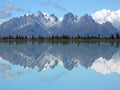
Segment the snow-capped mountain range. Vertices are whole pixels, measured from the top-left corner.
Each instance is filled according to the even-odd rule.
[[[6,36],[10,35],[14,36],[19,35],[31,37],[32,35],[37,36],[45,36],[45,37],[53,35],[57,35],[59,36],[65,34],[63,35],[75,36],[79,34],[79,35],[83,36],[87,35],[92,36],[96,36],[99,34],[102,36],[109,36],[112,34],[116,34],[116,32],[119,32],[120,26],[120,10],[116,11],[117,12],[113,11],[102,9],[104,10],[99,11],[95,13],[90,16],[91,15],[85,14],[85,15],[80,17],[76,15],[74,15],[70,12],[69,12],[63,16],[63,19],[59,19],[53,14],[49,15],[45,13],[43,13],[39,11],[38,12],[34,14],[26,15],[19,17],[13,18],[8,21],[5,22],[0,25],[0,36]]]

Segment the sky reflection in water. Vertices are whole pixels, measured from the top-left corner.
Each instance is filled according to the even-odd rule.
[[[72,89],[81,90],[79,89],[88,90],[120,90],[120,85],[119,87],[120,79],[120,50],[119,43],[102,42],[90,43],[92,42],[87,43],[83,42],[75,43],[70,42],[68,43],[45,43],[33,43],[29,42],[27,43],[22,43],[18,44],[14,43],[9,44],[7,43],[0,43],[0,89],[3,90],[46,90],[50,89],[51,90],[67,90],[65,89],[74,90]]]

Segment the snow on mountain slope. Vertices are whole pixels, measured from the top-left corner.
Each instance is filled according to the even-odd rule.
[[[86,35],[93,36],[98,36],[98,34],[99,34],[104,37],[106,36],[110,36],[111,34],[115,35],[118,30],[109,22],[109,25],[107,21],[107,19],[105,23],[101,24],[98,23],[94,21],[94,20],[90,15],[86,14],[83,16],[79,17],[75,15],[70,12],[69,12],[63,16],[63,19],[58,19],[54,14],[48,15],[47,13],[43,13],[39,11],[37,13],[28,15],[25,15],[18,18],[13,18],[8,21],[7,21],[0,25],[0,36],[7,36],[11,35],[14,36],[19,35],[31,37],[33,35],[37,37],[40,35],[41,36],[48,37],[46,36],[59,35],[57,36],[65,35],[74,36],[78,36],[78,34],[82,36],[88,36]]]
[[[56,24],[57,24],[58,20],[56,16],[53,14],[49,16],[48,15],[44,13],[44,15],[42,12],[38,11],[36,14],[26,15],[22,16],[18,18],[12,18],[12,19],[8,21],[3,23],[3,24],[0,25],[0,28],[1,36],[14,35],[12,36],[19,35],[24,35],[22,36],[26,35],[29,36],[33,35],[37,36],[40,35],[47,36],[51,33],[48,31],[48,28]]]
[[[104,9],[99,11],[98,11],[93,14],[92,15],[93,19],[97,22],[101,24],[107,22],[108,21],[112,23],[113,25],[114,26],[118,29],[120,30],[120,9],[115,11],[111,10]]]

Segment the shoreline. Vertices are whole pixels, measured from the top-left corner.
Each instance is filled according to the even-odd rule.
[[[29,38],[27,39],[0,39],[0,42],[25,42],[23,41],[27,42],[25,41],[30,42],[52,42],[50,41],[55,42],[120,42],[120,39],[106,39],[102,38],[98,39],[35,39]]]

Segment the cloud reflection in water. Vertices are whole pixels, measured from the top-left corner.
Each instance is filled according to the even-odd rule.
[[[12,70],[12,66],[7,64],[4,64],[0,63],[0,76],[7,81],[10,81],[19,77],[24,73],[20,71],[19,72],[17,71],[18,72],[13,72]]]
[[[59,64],[60,64],[66,68],[66,69],[71,70],[75,67],[77,67],[80,65],[86,69],[91,67],[93,69],[101,73],[105,74],[109,73],[114,72],[120,73],[120,69],[119,68],[120,64],[120,60],[117,57],[119,53],[120,55],[120,48],[118,43],[117,42],[117,47],[114,43],[106,42],[86,43],[88,42],[74,43],[71,42],[67,43],[57,43],[57,44],[42,42],[44,43],[33,43],[35,44],[28,42],[30,43],[21,44],[17,44],[13,43],[13,44],[2,43],[0,46],[0,57],[1,57],[8,61],[12,64],[15,65],[19,65],[25,68],[29,68],[34,69],[40,72],[41,71],[49,69],[47,68],[51,68],[53,69]],[[18,77],[23,74],[21,73],[23,72],[10,73],[11,71],[11,67],[6,65],[1,65],[2,68],[0,69],[2,73],[3,73],[5,77],[10,76],[14,76],[10,78],[10,79]],[[7,69],[8,71],[6,72],[2,69]],[[40,81],[46,81],[46,79],[44,79]],[[116,54],[117,56],[114,55]],[[115,60],[118,59],[117,61]]]

